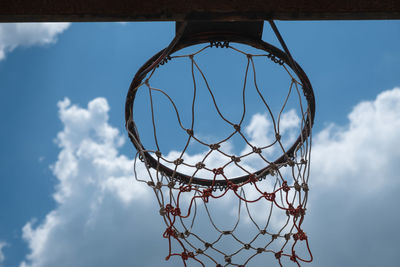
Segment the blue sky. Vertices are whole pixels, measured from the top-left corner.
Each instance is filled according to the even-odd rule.
[[[132,171],[133,148],[127,140],[124,125],[124,106],[127,89],[136,70],[152,55],[166,46],[174,35],[174,25],[170,23],[79,23],[73,24],[18,25],[0,24],[0,115],[3,126],[1,131],[0,194],[0,266],[165,266],[173,266],[174,262],[164,262],[167,244],[160,236],[164,229],[153,196],[133,180]],[[398,170],[400,137],[400,23],[396,21],[333,21],[329,22],[281,22],[277,23],[293,55],[307,73],[313,85],[317,103],[317,112],[314,129],[315,143],[313,154],[309,213],[305,219],[315,260],[310,266],[397,266],[398,234],[396,230],[400,217],[397,213]],[[277,45],[277,43],[266,23],[263,39]],[[100,132],[106,129],[111,134],[103,138],[94,138],[88,133],[92,130]],[[110,168],[98,167],[93,159],[108,161]],[[85,140],[98,150],[81,147]]]

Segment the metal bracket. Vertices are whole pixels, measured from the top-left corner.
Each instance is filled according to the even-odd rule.
[[[186,21],[187,25],[185,28],[181,39],[186,39],[196,35],[211,34],[215,35],[216,33],[220,33],[221,35],[230,34],[235,34],[248,37],[255,39],[261,40],[262,36],[264,21],[235,21],[231,22],[217,21]],[[184,22],[176,22],[176,32],[178,31]]]

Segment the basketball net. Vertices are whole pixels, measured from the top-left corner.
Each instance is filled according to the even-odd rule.
[[[140,83],[132,89],[135,93],[140,90],[147,91],[149,110],[135,111],[151,114],[152,122],[153,146],[144,148],[139,136],[139,130],[133,122],[133,115],[127,122],[129,137],[137,149],[134,170],[136,180],[145,184],[153,190],[160,208],[159,213],[166,225],[163,237],[167,242],[168,249],[166,259],[177,257],[181,259],[184,266],[225,266],[249,266],[263,255],[271,257],[281,266],[289,262],[296,263],[299,267],[301,262],[311,262],[313,258],[310,250],[308,237],[303,228],[309,190],[308,183],[310,172],[311,130],[313,122],[314,111],[310,109],[310,100],[304,97],[304,85],[291,68],[293,64],[269,52],[251,53],[244,50],[227,41],[213,41],[188,54],[168,54],[149,72],[145,75]],[[242,93],[242,113],[240,118],[234,121],[225,116],[215,96],[215,90],[207,79],[206,73],[197,61],[198,57],[211,49],[226,49],[245,58],[246,65],[244,69]],[[152,79],[156,76],[159,69],[168,66],[168,61],[186,60],[191,71],[193,83],[193,93],[190,124],[185,125],[177,103],[163,88],[152,87]],[[196,112],[194,107],[201,81],[210,96],[212,106],[222,122],[231,129],[228,135],[211,143],[197,134],[195,117],[202,111]],[[170,108],[176,115],[179,127],[186,137],[183,149],[174,152],[162,151],[158,136],[161,132],[157,122],[153,99],[155,93],[170,103]],[[258,85],[255,58],[268,61],[283,69],[287,76],[289,87],[280,90],[285,93],[278,113],[274,114],[262,85]],[[266,143],[254,142],[246,130],[245,119],[247,115],[246,91],[250,82],[263,106],[272,130],[272,138],[265,138]],[[289,99],[296,99],[299,121],[297,139],[286,137],[284,126],[284,120]],[[239,154],[225,148],[234,143],[232,138],[238,138],[245,148]],[[187,152],[194,143],[202,148],[202,152],[193,157]],[[223,221],[220,217],[223,211],[227,212]],[[255,165],[263,167],[255,170]],[[290,140],[294,145],[287,144]],[[278,154],[282,156],[273,159]]]

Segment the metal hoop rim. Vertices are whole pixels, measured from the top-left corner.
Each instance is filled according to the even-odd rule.
[[[302,84],[302,90],[307,102],[307,119],[301,133],[291,147],[282,155],[272,163],[265,167],[255,172],[254,175],[260,180],[285,163],[288,159],[292,158],[298,146],[302,144],[302,140],[310,135],[314,121],[315,113],[315,99],[313,90],[310,81],[305,73],[297,62],[290,60],[290,58],[285,52],[274,46],[262,40],[249,37],[228,32],[224,33],[219,32],[215,33],[211,32],[207,32],[190,36],[190,38],[181,39],[157,53],[146,62],[136,73],[132,81],[127,94],[125,108],[125,115],[126,127],[128,131],[130,140],[137,150],[140,151],[145,160],[148,165],[181,184],[193,184],[201,186],[221,188],[226,187],[228,183],[239,184],[248,181],[251,175],[246,175],[229,179],[218,179],[213,180],[190,176],[173,170],[162,164],[148,153],[140,141],[139,135],[135,124],[133,120],[133,106],[138,86],[142,83],[148,73],[158,66],[159,62],[173,53],[190,46],[216,41],[225,41],[243,44],[268,52],[282,60],[286,65],[290,67],[300,80]]]

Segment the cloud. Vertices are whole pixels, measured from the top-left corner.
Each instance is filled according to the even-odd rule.
[[[70,23],[2,23],[0,26],[0,60],[2,60],[6,57],[6,53],[12,52],[16,48],[19,46],[28,47],[28,46],[41,45],[52,44],[57,41],[57,36],[66,30],[70,25]]]
[[[400,87],[380,93],[374,101],[365,101],[356,105],[348,117],[349,123],[343,127],[331,124],[315,136],[312,155],[311,194],[308,217],[306,219],[307,226],[316,258],[313,266],[398,266],[395,249],[400,236],[397,230],[400,219],[398,208],[399,174],[400,150]]]
[[[8,244],[2,241],[0,241],[0,267],[3,266],[3,262],[5,261],[5,257],[3,251],[4,247],[8,246],[6,245]]]
[[[64,129],[57,135],[57,142],[61,150],[57,161],[52,167],[53,172],[59,181],[53,198],[57,201],[58,207],[47,215],[43,222],[37,225],[35,221],[28,222],[23,228],[23,238],[28,242],[31,252],[20,266],[130,266],[134,260],[144,252],[135,251],[143,245],[147,248],[158,247],[152,245],[151,237],[158,236],[156,232],[152,233],[151,228],[157,220],[155,214],[145,218],[141,216],[147,210],[156,210],[149,198],[150,191],[132,180],[133,162],[125,156],[119,155],[117,149],[123,145],[124,140],[116,129],[108,125],[108,115],[109,107],[106,100],[102,98],[97,98],[89,103],[87,108],[81,108],[71,104],[68,98],[58,103],[60,118],[64,125]],[[150,259],[148,267],[153,263]]]
[[[20,267],[74,266],[181,266],[180,262],[174,259],[167,262],[162,260],[167,254],[167,241],[160,237],[164,229],[151,189],[132,179],[133,161],[118,152],[124,140],[116,129],[108,124],[109,107],[105,99],[97,98],[89,103],[87,109],[72,105],[67,98],[58,104],[64,128],[58,135],[57,142],[61,149],[57,161],[51,168],[59,182],[54,195],[58,206],[40,222],[30,221],[23,227],[23,236],[31,250]],[[314,135],[310,199],[304,228],[308,233],[315,260],[310,266],[396,266],[397,242],[400,237],[396,230],[399,222],[397,194],[399,187],[398,163],[400,159],[400,88],[381,92],[374,101],[365,101],[355,106],[349,117],[348,125],[340,126],[332,124]],[[264,131],[267,124],[260,114],[249,125],[248,133],[255,141],[264,138],[257,130]],[[298,122],[296,117],[288,111],[287,130]],[[191,155],[195,160],[200,155]],[[216,220],[225,219],[217,216]]]
[[[371,190],[378,192],[387,184],[398,185],[399,181],[394,174],[398,171],[393,167],[400,156],[400,109],[400,88],[394,89],[380,93],[374,101],[365,101],[358,104],[348,116],[349,122],[346,127],[341,127],[331,124],[314,137],[315,145],[313,152],[313,171],[317,177],[315,182],[324,186],[331,186],[335,184],[345,184],[348,186],[356,186],[362,192],[369,194]],[[318,177],[318,174],[324,174],[324,177]],[[351,177],[354,179],[348,179],[345,177]]]

